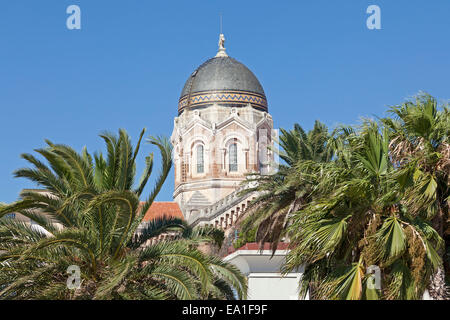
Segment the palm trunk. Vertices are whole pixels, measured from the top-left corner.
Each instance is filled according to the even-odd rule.
[[[444,267],[439,267],[437,271],[433,274],[431,278],[431,282],[429,286],[429,293],[431,298],[435,300],[446,300],[450,297],[449,296],[445,281],[445,274],[443,268]]]
[[[450,298],[448,289],[446,285],[445,276],[444,264],[443,263],[431,277],[430,284],[428,289],[431,298],[435,300],[446,300]],[[446,221],[443,209],[439,204],[438,208],[438,212],[433,222],[434,228],[438,232],[442,239],[445,239],[444,230],[444,226],[446,223]],[[439,250],[438,252],[441,257],[443,262],[444,262],[446,250],[444,243],[444,248]]]

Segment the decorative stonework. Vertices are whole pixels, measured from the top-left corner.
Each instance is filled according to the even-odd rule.
[[[249,173],[263,174],[272,167],[267,160],[273,159],[269,150],[274,141],[272,117],[268,113],[268,105],[263,88],[256,76],[243,64],[227,55],[225,48],[225,37],[220,33],[217,56],[206,61],[193,72],[184,85],[178,105],[178,116],[174,121],[174,128],[171,138],[175,176],[174,200],[179,204],[185,218],[191,223],[212,224],[224,227],[231,225],[232,219],[237,217],[237,212],[232,211],[223,213],[216,212],[211,215],[211,207],[226,199],[230,200],[229,195],[239,189]],[[249,199],[233,199],[240,203],[229,204],[237,211],[244,208]]]
[[[225,42],[225,38],[224,34],[221,33],[219,37],[219,44],[218,42],[219,49],[215,57],[228,57],[227,52],[226,54]]]
[[[261,146],[260,135],[260,130],[272,131],[273,125],[271,116],[265,112],[255,109],[250,103],[243,107],[231,108],[225,105],[214,104],[206,108],[194,110],[187,110],[174,120],[174,129],[171,137],[174,153],[175,182],[174,199],[179,205],[185,218],[189,220],[201,214],[202,210],[225,198],[239,188],[248,173],[262,172],[263,168],[260,163],[258,148]],[[197,173],[199,156],[197,150],[198,146],[202,146],[203,151],[201,173]],[[236,165],[231,165],[233,144],[234,145],[234,153]]]
[[[210,105],[214,103],[217,103],[229,105],[244,105],[249,103],[255,108],[262,111],[267,111],[267,102],[265,97],[256,93],[250,92],[231,90],[224,90],[222,91],[218,91],[202,92],[184,96],[180,98],[178,106],[178,111],[180,114],[182,110],[188,106],[189,108],[193,108],[206,105]]]

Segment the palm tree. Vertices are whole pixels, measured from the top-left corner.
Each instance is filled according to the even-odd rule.
[[[145,130],[141,132],[137,146],[133,149],[130,138],[124,130],[120,130],[118,136],[109,133],[101,134],[107,146],[107,156],[97,153],[92,157],[85,148],[80,154],[68,146],[47,142],[48,148],[35,150],[46,159],[48,166],[29,153],[21,156],[35,167],[17,170],[14,176],[27,178],[37,183],[44,191],[26,191],[22,193],[22,199],[12,204],[0,206],[0,218],[8,213],[17,212],[32,220],[33,226],[9,219],[0,219],[0,297],[7,299],[75,299],[187,299],[230,298],[231,289],[235,290],[239,297],[245,297],[246,291],[245,279],[237,269],[215,257],[205,255],[196,249],[194,239],[183,239],[144,246],[148,239],[169,229],[181,226],[179,221],[160,221],[149,226],[136,237],[136,231],[167,177],[172,165],[170,143],[164,138],[151,138],[147,141],[159,148],[162,160],[161,171],[150,194],[141,207],[139,200],[152,173],[153,163],[153,153],[146,157],[146,166],[137,187],[133,189],[136,159]],[[81,288],[70,291],[67,286],[67,271],[70,266],[76,266],[80,269]]]
[[[242,233],[254,233],[256,228],[256,240],[261,246],[266,242],[271,242],[271,250],[276,250],[278,243],[285,235],[285,230],[291,214],[309,202],[310,190],[315,187],[311,182],[311,165],[317,162],[320,163],[330,161],[333,153],[328,143],[330,137],[326,126],[317,120],[312,130],[306,133],[300,125],[295,124],[293,130],[280,129],[281,133],[279,140],[281,150],[279,156],[285,163],[280,165],[277,173],[270,175],[264,175],[248,179],[245,183],[252,181],[256,182],[256,187],[246,189],[243,193],[259,192],[259,196],[253,201],[247,210],[248,214],[242,224]]]
[[[389,136],[386,129],[382,131],[375,122],[367,121],[360,129],[342,128],[335,138],[333,143],[336,147],[336,158],[327,163],[314,163],[311,177],[315,186],[310,195],[310,202],[292,214],[292,222],[287,229],[291,250],[282,271],[287,272],[297,269],[301,265],[306,265],[306,270],[301,283],[301,293],[303,297],[309,289],[312,297],[318,299],[421,299],[425,289],[430,283],[429,276],[436,271],[442,261],[437,252],[444,242],[439,235],[423,217],[415,215],[403,201],[403,192],[395,174],[396,169],[389,156]],[[373,286],[374,276],[365,272],[372,266],[377,266],[381,272],[379,275],[384,285],[382,289]]]
[[[420,94],[414,99],[397,106],[391,107],[390,112],[394,117],[381,119],[389,130],[390,140],[390,154],[392,159],[399,171],[398,175],[401,186],[405,193],[404,203],[413,214],[431,221],[433,226],[440,236],[445,239],[446,247],[439,251],[440,256],[444,259],[445,273],[441,266],[433,276],[433,280],[430,287],[430,295],[436,299],[445,299],[448,295],[445,280],[445,274],[450,281],[450,258],[448,254],[450,246],[450,222],[449,218],[450,176],[450,113],[447,106],[443,106],[442,111],[439,111],[437,100],[427,94]]]
[[[382,119],[383,128],[373,121],[365,121],[360,128],[339,127],[330,138],[325,130],[319,130],[318,148],[309,147],[308,138],[297,124],[292,131],[282,131],[280,146],[284,149],[280,157],[286,162],[275,175],[257,177],[258,186],[248,191],[258,191],[262,193],[253,204],[253,210],[243,223],[245,231],[249,234],[256,228],[256,238],[260,243],[270,241],[274,251],[280,238],[285,236],[290,242],[290,251],[282,271],[289,272],[306,264],[306,270],[301,282],[301,296],[309,292],[313,299],[421,299],[425,290],[429,288],[433,298],[444,298],[446,293],[442,270],[443,259],[448,270],[449,219],[448,215],[450,159],[448,107],[438,112],[436,101],[428,95],[420,95],[415,102],[409,102],[391,109],[397,119]],[[378,268],[383,285],[381,289],[373,289],[374,276],[365,272]]]

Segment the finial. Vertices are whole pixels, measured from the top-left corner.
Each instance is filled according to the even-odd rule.
[[[220,18],[220,29],[219,44],[218,42],[219,49],[216,55],[216,57],[228,57],[225,47],[225,37],[223,33],[222,20],[222,13],[219,14]]]
[[[216,55],[216,57],[228,57],[227,52],[226,54],[225,43],[225,38],[224,34],[221,33],[219,37],[219,41],[218,43],[219,49]]]

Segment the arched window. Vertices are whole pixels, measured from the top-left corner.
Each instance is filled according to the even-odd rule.
[[[229,146],[229,171],[232,172],[236,172],[238,171],[237,154],[237,145],[238,144],[234,143]]]
[[[196,151],[197,149],[197,173],[204,173],[204,150],[203,145],[198,145]]]

